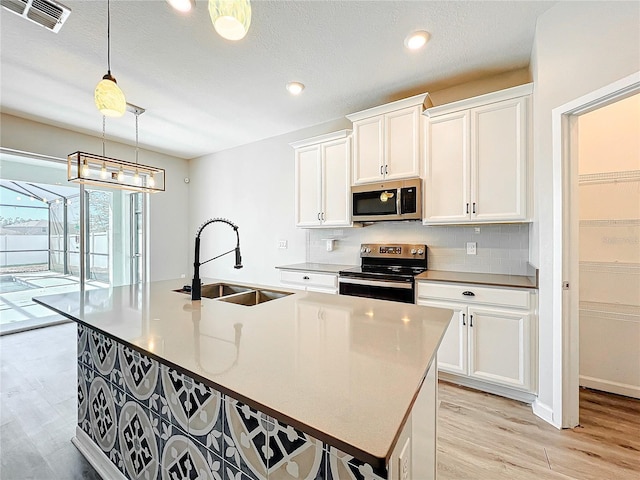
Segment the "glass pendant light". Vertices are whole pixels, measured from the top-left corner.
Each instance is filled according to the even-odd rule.
[[[194,6],[195,0],[166,0],[174,9],[183,13],[186,13],[192,10]]]
[[[108,51],[108,70],[101,81],[97,84],[94,94],[94,99],[96,106],[103,115],[113,117],[120,117],[126,112],[126,102],[124,94],[117,84],[115,77],[111,76],[110,63],[110,2],[108,1],[108,27],[107,31]]]
[[[212,23],[217,33],[224,38],[229,40],[236,41],[244,38],[250,26],[251,20],[251,8],[249,0],[209,0],[208,7]]]

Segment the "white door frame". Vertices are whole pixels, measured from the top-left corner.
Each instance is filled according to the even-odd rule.
[[[640,72],[635,73],[567,103],[552,110],[553,186],[553,305],[553,418],[562,420],[559,427],[572,428],[579,424],[579,327],[578,304],[579,300],[578,249],[570,246],[578,244],[578,178],[577,151],[570,149],[577,138],[577,117],[583,114],[640,92]]]

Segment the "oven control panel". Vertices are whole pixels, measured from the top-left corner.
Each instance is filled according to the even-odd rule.
[[[426,252],[427,246],[418,244],[361,244],[360,257],[394,258],[423,259],[426,257]]]

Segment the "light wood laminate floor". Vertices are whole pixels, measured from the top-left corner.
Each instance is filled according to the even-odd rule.
[[[530,405],[443,382],[439,383],[438,480],[532,480],[536,479],[565,480],[640,480],[640,400],[584,389],[580,390],[580,428],[559,430],[533,415]]]
[[[547,479],[614,480],[640,479],[640,401],[585,390],[581,391],[581,428],[559,431],[533,415],[529,405],[442,382],[439,391],[438,480],[543,480]],[[76,327],[73,323],[0,337],[1,372],[0,377],[0,479],[5,480],[99,479],[98,475],[69,441],[75,432],[76,416]]]

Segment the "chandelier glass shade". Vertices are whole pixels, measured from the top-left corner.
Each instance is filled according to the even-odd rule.
[[[135,163],[84,152],[78,151],[68,155],[68,180],[74,182],[142,192],[155,193],[165,191],[165,169]]]
[[[103,115],[110,117],[120,117],[126,112],[126,100],[124,94],[117,84],[115,78],[108,72],[97,85],[94,94],[94,98],[96,106]]]
[[[217,33],[224,38],[229,40],[236,41],[244,38],[250,26],[251,20],[251,6],[249,0],[209,0],[208,7],[212,23]]]

